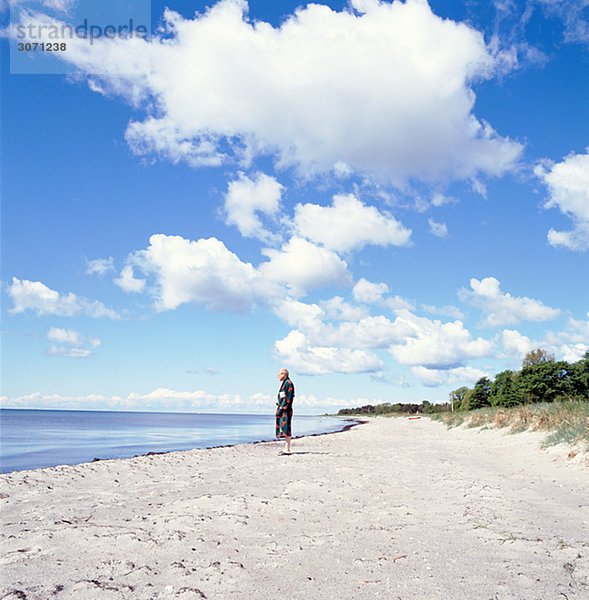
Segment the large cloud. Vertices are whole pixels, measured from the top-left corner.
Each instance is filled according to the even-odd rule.
[[[365,205],[352,194],[334,196],[332,206],[325,207],[315,204],[298,204],[295,208],[294,225],[299,234],[334,251],[347,251],[355,249],[359,249],[368,244],[387,246],[389,245],[400,246],[408,244],[411,232],[392,216],[381,212],[374,207]]]
[[[312,346],[304,333],[297,330],[292,330],[285,339],[276,341],[274,348],[276,356],[287,364],[292,365],[300,374],[317,375],[332,373],[347,373],[375,372],[383,370],[383,364],[375,354],[365,350],[355,350],[333,346]]]
[[[431,370],[441,370],[452,369],[464,366],[466,360],[488,356],[493,352],[493,343],[482,338],[472,339],[470,334],[461,321],[445,322],[419,317],[408,311],[401,311],[394,323],[399,327],[404,326],[409,332],[404,340],[391,346],[389,350],[393,357],[402,365],[424,367]]]
[[[330,286],[342,287],[352,285],[352,277],[347,267],[347,263],[337,256],[334,252],[316,245],[298,237],[293,237],[280,250],[268,248],[262,251],[270,260],[261,264],[259,268],[260,273],[269,280],[286,284],[293,293],[299,294],[307,290]]]
[[[546,208],[557,207],[564,214],[571,218],[573,222],[573,229],[569,231],[558,231],[551,229],[548,234],[548,239],[551,245],[560,246],[579,251],[589,249],[589,153],[585,154],[571,154],[561,162],[548,166],[538,166],[535,170],[536,175],[541,178],[548,188],[550,197],[546,204]]]
[[[342,347],[368,349],[387,348],[396,343],[402,343],[414,335],[413,329],[407,326],[403,320],[398,318],[393,321],[382,315],[364,317],[355,322],[351,321],[344,321],[336,327],[323,323],[318,326],[309,329],[308,333],[312,343],[318,346],[331,345]]]
[[[314,3],[299,9],[276,29],[266,22],[248,22],[246,0],[223,0],[190,20],[166,9],[164,33],[149,40],[98,40],[91,46],[74,39],[62,57],[87,72],[104,74],[92,78],[91,89],[123,96],[137,107],[146,106],[146,118],[130,122],[125,138],[137,154],[156,153],[175,162],[183,160],[193,165],[217,165],[238,159],[243,165],[259,154],[272,154],[280,167],[295,166],[304,176],[328,172],[367,174],[402,187],[413,178],[434,182],[475,177],[479,172],[498,176],[514,166],[522,146],[497,134],[489,124],[481,121],[472,113],[475,97],[470,85],[474,79],[492,77],[505,61],[493,56],[480,33],[468,26],[435,16],[425,0],[386,1],[351,0],[352,10],[339,11]]]
[[[537,342],[533,341],[528,337],[515,330],[504,329],[502,333],[502,342],[504,350],[511,356],[520,362],[524,358],[529,351],[540,346]]]
[[[481,280],[472,277],[470,282],[471,290],[462,289],[459,293],[460,298],[480,308],[487,314],[484,324],[490,327],[494,327],[515,324],[525,320],[540,322],[555,319],[560,315],[562,311],[544,305],[541,301],[525,297],[515,297],[508,293],[502,293],[500,289],[500,283],[495,277],[488,277]]]
[[[155,286],[152,291],[156,298],[156,307],[160,310],[174,309],[185,303],[204,305],[210,310],[215,311],[225,310],[243,312],[258,304],[266,304],[266,297],[274,297],[280,293],[277,285],[264,279],[253,266],[240,260],[238,256],[227,249],[223,243],[215,238],[201,239],[195,241],[176,236],[167,236],[163,234],[155,234],[150,237],[150,244],[146,249],[134,253],[129,260],[136,268],[155,278]]]
[[[274,307],[289,294],[304,295],[307,290],[321,287],[351,285],[351,276],[344,261],[332,252],[299,238],[293,238],[280,249],[264,249],[263,253],[269,258],[256,267],[243,261],[216,238],[192,240],[177,236],[155,234],[150,237],[149,247],[130,254],[124,276],[116,283],[128,292],[148,290],[154,297],[157,310],[172,310],[185,303],[201,305],[212,311],[246,312],[257,306]],[[135,277],[135,271],[141,271],[147,278],[147,283]],[[140,290],[128,283],[140,282]]]
[[[276,312],[290,325],[298,327],[274,345],[277,355],[302,372],[311,375],[341,372],[374,372],[382,370],[382,363],[373,351],[385,350],[400,364],[411,368],[416,378],[428,385],[454,381],[459,374],[464,374],[469,360],[491,355],[494,349],[494,342],[481,338],[473,339],[461,321],[445,322],[419,317],[407,309],[398,309],[396,319],[391,320],[383,315],[367,316],[334,324],[327,321],[329,314],[315,303],[309,305],[299,301],[285,300]],[[472,372],[482,377],[480,371]]]
[[[91,301],[72,293],[63,294],[51,289],[41,282],[23,280],[13,277],[12,283],[7,290],[15,305],[8,312],[15,313],[33,312],[38,316],[51,315],[71,317],[81,315],[97,318],[102,317],[107,317],[111,319],[119,319],[119,315],[113,310],[108,308],[98,301]]]
[[[318,347],[330,347],[368,349],[387,348],[393,344],[403,342],[406,338],[414,335],[413,328],[408,326],[402,318],[392,321],[383,315],[369,316],[364,309],[344,304],[342,307],[342,299],[337,296],[330,300],[321,302],[321,306],[295,301],[289,298],[282,301],[276,306],[275,312],[287,323],[304,332],[306,339],[310,345]],[[331,320],[342,321],[335,324],[327,322]],[[345,314],[346,320],[342,320]]]

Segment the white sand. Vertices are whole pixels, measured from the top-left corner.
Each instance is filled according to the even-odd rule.
[[[292,456],[278,456],[279,443],[261,443],[23,472],[1,476],[2,552],[0,598],[100,600],[197,599],[374,599],[557,600],[589,598],[589,468],[540,449],[538,435],[460,429],[452,430],[428,419],[380,418],[342,433],[293,440]]]

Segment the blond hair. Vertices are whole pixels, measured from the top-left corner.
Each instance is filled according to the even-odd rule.
[[[287,378],[288,376],[289,378],[289,373],[288,369],[284,368],[282,368],[279,370],[279,374],[281,373],[285,373]]]

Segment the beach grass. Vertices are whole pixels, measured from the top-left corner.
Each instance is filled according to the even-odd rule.
[[[470,411],[462,411],[429,415],[433,419],[445,423],[449,428],[463,425],[470,428],[482,427],[509,428],[510,433],[516,433],[528,430],[546,432],[547,436],[543,442],[544,448],[562,443],[582,445],[589,452],[589,402],[585,400],[573,400],[548,403],[539,403],[517,406],[508,408],[502,407],[487,407]]]

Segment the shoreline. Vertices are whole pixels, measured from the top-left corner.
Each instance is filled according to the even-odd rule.
[[[247,444],[271,443],[279,440],[275,439],[257,439],[249,441],[238,441],[226,444],[221,444],[191,447],[181,449],[159,450],[150,450],[126,456],[106,457],[95,456],[78,462],[64,462],[53,465],[16,469],[0,472],[0,475],[26,471],[34,471],[58,467],[66,465],[71,466],[75,466],[113,460],[127,460],[140,457],[162,455],[179,452],[190,452],[196,450],[205,450],[217,448],[230,447]],[[317,418],[335,418],[351,422],[336,431],[327,431],[316,433],[304,433],[297,436],[293,436],[293,440],[309,436],[327,435],[333,433],[344,431],[360,423],[359,419],[352,418],[348,416],[324,415],[299,415],[300,417]],[[84,411],[87,412],[101,412],[99,411]],[[251,416],[245,414],[238,416]],[[146,414],[157,414],[155,413],[143,413]],[[111,411],[101,411],[104,412],[113,412]],[[73,412],[71,411],[62,411],[65,412]]]
[[[231,444],[227,444],[198,448],[194,448],[186,450],[175,450],[156,452],[149,452],[132,456],[127,458],[109,459],[94,458],[91,463],[99,462],[107,460],[127,460],[131,458],[136,458],[153,456],[171,454],[178,452],[191,452],[199,450],[208,450],[220,448],[228,448],[250,444],[254,445],[257,444],[283,443],[281,439],[276,438],[272,440],[259,440],[248,442],[239,442]],[[345,432],[352,428],[363,424],[368,421],[362,421],[355,419],[346,418],[346,420],[355,422],[349,424],[338,430],[318,433],[304,434],[297,436],[292,436],[292,440],[303,439],[301,438],[329,435]],[[89,463],[77,463],[80,465]]]
[[[578,464],[565,463],[540,448],[537,435],[508,435],[494,430],[452,429],[429,419],[374,419],[342,431],[298,437],[289,456],[277,456],[281,441],[252,443],[18,472],[0,475],[1,490],[2,546],[0,596],[6,600],[59,598],[163,600],[307,598],[327,600],[331,598],[425,600],[463,599],[476,600],[542,600],[565,596],[570,600],[583,598],[589,588],[589,470]]]

